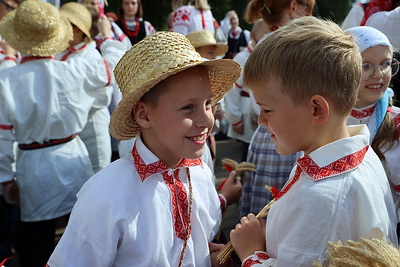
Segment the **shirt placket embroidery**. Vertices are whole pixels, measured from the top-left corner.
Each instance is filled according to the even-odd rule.
[[[168,187],[170,191],[172,201],[173,219],[174,229],[175,235],[179,238],[183,240],[185,239],[187,235],[189,230],[188,207],[188,196],[185,188],[183,184],[179,178],[179,168],[174,170],[164,171],[162,174],[164,178],[165,182]]]

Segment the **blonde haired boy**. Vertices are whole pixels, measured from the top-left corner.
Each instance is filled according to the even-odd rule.
[[[267,126],[278,153],[282,155],[288,155],[301,150],[305,154],[297,161],[285,186],[275,197],[275,201],[269,212],[266,225],[251,214],[243,218],[230,235],[233,246],[244,266],[310,266],[313,261],[323,261],[328,241],[332,242],[370,238],[386,239],[397,245],[395,210],[385,172],[377,156],[369,145],[369,133],[366,126],[346,127],[346,120],[356,100],[361,72],[361,58],[352,36],[346,34],[334,23],[311,17],[303,17],[291,22],[274,33],[264,42],[257,46],[247,61],[244,70],[244,81],[253,92],[260,109],[259,124]]]
[[[119,160],[114,162],[91,178],[82,188],[65,232],[47,264],[52,267],[69,266],[211,266],[210,254],[208,245],[218,230],[221,219],[221,206],[234,202],[241,196],[241,182],[236,182],[235,173],[231,174],[219,197],[215,189],[211,171],[200,159],[206,140],[214,122],[211,108],[231,87],[240,74],[240,66],[231,60],[218,60],[204,61],[183,35],[171,32],[157,32],[135,45],[122,57],[115,70],[115,76],[124,96],[111,116],[110,131],[115,138],[125,140],[137,137],[131,153]]]

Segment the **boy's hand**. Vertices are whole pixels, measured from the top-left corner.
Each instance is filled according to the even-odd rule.
[[[240,223],[236,225],[235,229],[230,232],[230,236],[231,242],[236,253],[240,259],[242,261],[249,256],[255,253],[255,251],[266,251],[266,247],[265,230],[266,223],[261,219],[257,219],[254,214],[251,213],[241,219]]]
[[[242,185],[239,179],[236,178],[236,172],[232,171],[229,175],[223,186],[220,191],[221,194],[226,198],[228,206],[238,201],[240,198],[242,194]]]
[[[222,264],[221,265],[217,259],[218,254],[227,246],[223,244],[213,243],[209,243],[209,248],[211,260],[212,267],[228,267],[233,266],[232,262],[230,261],[229,260]]]

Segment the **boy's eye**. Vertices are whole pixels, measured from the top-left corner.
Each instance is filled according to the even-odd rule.
[[[193,109],[193,105],[187,105],[183,107],[182,106],[182,110],[189,110]]]

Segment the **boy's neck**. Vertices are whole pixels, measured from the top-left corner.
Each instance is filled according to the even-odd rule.
[[[314,135],[315,137],[313,142],[309,148],[303,152],[307,155],[313,151],[323,146],[341,139],[350,137],[347,127],[346,123],[347,119],[342,116],[338,116],[335,118],[332,116],[327,122],[322,125],[317,126],[315,129],[316,130]]]

